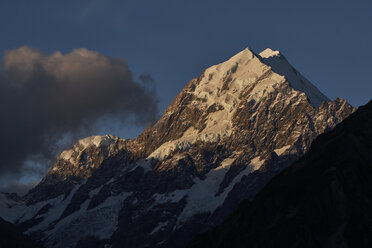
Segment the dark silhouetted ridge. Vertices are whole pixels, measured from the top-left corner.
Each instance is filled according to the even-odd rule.
[[[0,248],[42,248],[42,246],[37,244],[33,241],[27,236],[22,233],[16,226],[8,222],[7,222],[0,217]]]
[[[228,220],[218,227],[198,235],[187,247],[319,247],[372,247],[372,104],[372,100],[366,105],[361,107],[353,114],[338,125],[330,132],[320,135],[313,143],[308,153],[273,179],[257,196],[252,202],[243,202]]]

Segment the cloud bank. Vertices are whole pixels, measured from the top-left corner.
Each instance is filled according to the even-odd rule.
[[[0,179],[8,176],[21,175],[31,168],[25,168],[25,162],[30,160],[47,161],[55,156],[56,146],[66,135],[75,136],[90,135],[93,124],[103,116],[119,119],[124,123],[130,121],[140,125],[145,125],[155,120],[158,115],[157,103],[158,99],[154,89],[150,89],[144,84],[138,83],[134,80],[131,72],[126,62],[120,58],[112,58],[83,48],[74,50],[66,55],[58,51],[51,54],[45,54],[38,50],[25,46],[17,49],[6,51],[3,58],[2,69],[0,73],[0,112],[1,116],[0,127],[1,138],[0,143]],[[140,81],[147,81],[152,77],[148,76]]]

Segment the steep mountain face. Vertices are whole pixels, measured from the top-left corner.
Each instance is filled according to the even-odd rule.
[[[187,247],[333,247],[372,247],[372,185],[371,181],[372,171],[372,100],[365,106],[361,107],[354,113],[330,132],[319,136],[313,143],[308,153],[272,180],[257,196],[252,202],[247,201],[241,204],[231,217],[224,224],[213,230],[198,236]]]
[[[218,224],[233,211],[241,200],[253,198],[272,177],[288,166],[306,152],[316,136],[331,129],[355,110],[343,99],[330,101],[288,63],[284,56],[278,52],[268,49],[258,55],[246,48],[227,61],[209,68],[198,77],[190,81],[167,109],[159,121],[148,128],[135,140],[125,140],[112,136],[96,136],[79,141],[74,147],[62,153],[43,180],[22,199],[15,201],[1,209],[2,216],[15,223],[27,233],[39,237],[47,247],[88,247],[110,245],[114,247],[184,247],[195,234]]]

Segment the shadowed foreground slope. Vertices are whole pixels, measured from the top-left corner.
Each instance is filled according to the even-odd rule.
[[[29,237],[25,235],[14,225],[8,222],[7,222],[0,217],[0,248],[39,248],[43,247],[39,245],[32,241]]]
[[[308,153],[295,163],[272,180],[252,202],[243,202],[230,218],[220,226],[208,232],[198,235],[187,247],[372,247],[372,104],[372,100],[365,106],[361,107],[353,114],[328,133],[320,135],[313,143]]]

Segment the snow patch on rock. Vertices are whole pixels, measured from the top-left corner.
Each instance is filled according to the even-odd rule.
[[[261,57],[266,58],[272,57],[275,56],[279,56],[280,54],[280,52],[278,51],[274,51],[270,48],[268,48],[266,49],[259,54]]]
[[[124,192],[116,196],[109,196],[104,202],[92,209],[87,209],[90,199],[87,200],[81,205],[79,210],[64,218],[56,224],[52,230],[45,232],[47,236],[45,244],[49,247],[52,247],[55,242],[61,247],[71,248],[76,246],[77,242],[85,237],[92,236],[102,239],[110,238],[117,227],[119,212],[125,199],[132,193],[128,192]]]
[[[35,216],[40,209],[48,204],[51,205],[50,210],[45,213],[38,216],[43,218],[42,222],[27,230],[26,234],[30,234],[35,231],[39,230],[43,230],[47,228],[50,223],[59,219],[63,212],[67,207],[70,203],[73,196],[78,189],[82,185],[80,184],[74,187],[71,191],[67,198],[65,198],[65,195],[61,195],[55,198],[49,200],[36,203],[35,205],[31,205],[29,210],[28,210],[26,215],[21,218],[20,221],[25,221]]]
[[[279,156],[286,152],[291,146],[292,145],[286,145],[288,146],[284,146],[280,148],[274,150],[275,153]]]
[[[172,152],[177,151],[185,151],[189,149],[192,145],[198,141],[209,142],[219,142],[222,138],[227,137],[231,135],[231,130],[219,130],[219,132],[202,133],[184,136],[179,139],[170,141],[164,143],[148,156],[147,159],[155,158],[154,159],[162,160],[169,156]]]
[[[72,150],[74,149],[68,149],[70,150],[66,150],[61,153],[59,157],[61,159],[67,160],[68,161],[73,162],[73,160],[72,155],[74,151]],[[55,169],[57,168],[52,168]]]
[[[111,135],[106,135],[102,136],[93,136],[82,139],[77,142],[84,147],[92,146],[93,145],[97,147],[98,147],[102,145],[104,146],[110,144],[115,138],[115,136]]]
[[[151,231],[150,235],[152,235],[158,232],[163,230],[168,224],[168,222],[161,222],[157,225],[159,226],[157,226]]]
[[[233,180],[225,190],[221,194],[217,195],[221,183],[224,177],[231,165],[235,160],[234,156],[223,160],[219,166],[206,174],[206,178],[203,180],[196,178],[195,183],[190,189],[181,190],[177,190],[171,193],[161,195],[157,193],[154,198],[157,204],[169,202],[178,202],[185,197],[187,198],[187,203],[182,212],[178,218],[176,228],[184,223],[187,219],[196,214],[209,212],[210,213],[214,212],[216,208],[223,203],[228,193],[232,190],[233,186],[241,180],[243,176],[247,175],[261,167],[264,161],[257,157],[251,160],[251,163],[237,176]]]

